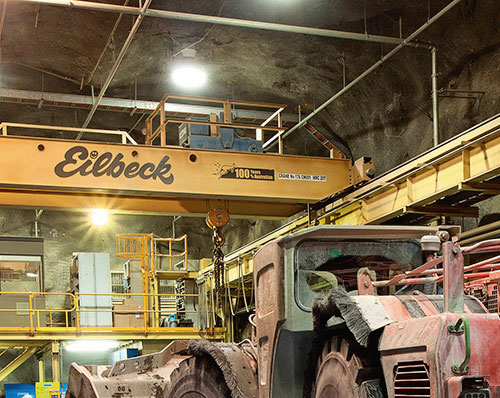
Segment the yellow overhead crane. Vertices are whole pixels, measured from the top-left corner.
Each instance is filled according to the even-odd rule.
[[[370,162],[361,160],[353,165],[339,152],[332,149],[330,158],[283,155],[281,144],[278,154],[251,153],[205,150],[166,145],[167,124],[204,124],[209,126],[211,136],[218,136],[221,127],[254,130],[257,140],[263,140],[265,131],[284,131],[281,113],[283,105],[166,95],[147,119],[144,131],[146,145],[138,145],[125,131],[87,129],[7,123],[0,124],[0,205],[51,209],[100,208],[122,211],[197,215],[205,216],[211,208],[223,207],[233,216],[241,217],[278,218],[288,217],[304,209],[306,204],[313,204],[334,193],[348,188],[366,179],[365,172],[373,167]],[[170,117],[165,110],[168,100],[197,102],[221,105],[223,120],[217,121],[217,114],[210,114],[209,120],[189,120]],[[232,115],[235,107],[270,108],[270,117],[262,123],[232,123]],[[102,142],[102,138],[92,142],[19,136],[24,135],[50,130],[67,135],[77,133],[85,139],[121,135],[121,143]]]
[[[371,165],[359,163],[353,168],[350,161],[335,151],[330,152],[338,158],[319,158],[272,154],[203,150],[166,145],[166,132],[168,123],[202,124],[209,125],[211,135],[217,136],[221,127],[255,130],[256,139],[263,139],[265,131],[283,131],[281,113],[283,105],[166,95],[160,102],[156,110],[146,119],[145,138],[147,145],[138,145],[126,132],[120,131],[4,123],[0,125],[0,205],[51,209],[102,208],[120,211],[198,215],[205,216],[210,208],[223,206],[234,216],[243,217],[282,218],[290,216],[304,209],[306,204],[316,203],[332,193],[348,188],[364,179],[363,173]],[[167,100],[196,101],[220,104],[224,120],[217,121],[217,115],[211,114],[210,119],[193,121],[171,117],[165,111]],[[24,137],[18,135],[18,131],[49,130],[59,132],[84,134],[85,139],[106,135],[121,135],[121,143],[79,141]],[[232,113],[236,107],[271,108],[270,117],[263,123],[232,123]]]
[[[68,141],[40,138],[21,137],[4,134],[0,138],[0,205],[52,209],[101,208],[123,211],[197,215],[204,216],[212,205],[223,201],[232,215],[250,217],[281,218],[293,215],[304,208],[305,204],[317,202],[332,193],[350,187],[352,182],[350,161],[343,159],[315,158],[285,155],[223,152],[183,148]],[[36,126],[3,123],[0,127],[7,131],[11,127],[35,128]]]

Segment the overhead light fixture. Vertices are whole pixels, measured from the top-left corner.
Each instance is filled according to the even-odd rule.
[[[38,275],[36,273],[32,273],[28,272],[26,274],[27,277],[36,278]]]
[[[96,209],[92,210],[91,216],[93,224],[98,226],[102,226],[108,223],[109,217],[108,210],[104,209]]]
[[[207,75],[203,68],[195,62],[196,51],[192,49],[187,49],[180,52],[180,55],[173,60],[173,68],[171,77],[173,82],[180,87],[189,88],[197,88],[203,86],[207,80]]]
[[[115,341],[109,340],[77,340],[79,341],[74,341],[70,343],[65,347],[67,351],[76,352],[90,351],[91,352],[104,351],[119,347],[119,343]]]
[[[172,81],[179,86],[187,88],[195,88],[203,86],[206,81],[207,77],[205,72],[200,68],[196,66],[183,65],[176,67],[172,73]]]

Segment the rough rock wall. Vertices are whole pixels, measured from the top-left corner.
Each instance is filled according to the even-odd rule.
[[[498,83],[500,76],[500,67],[498,61],[500,54],[500,35],[497,35],[498,44],[489,47],[480,53],[469,56],[460,64],[461,68],[454,71],[447,76],[441,78],[440,88],[444,90],[440,97],[440,143],[495,115],[500,113],[500,87]],[[377,172],[384,172],[432,147],[432,118],[430,104],[424,109],[417,109],[407,114],[411,119],[400,125],[387,123],[378,125],[370,121],[369,125],[373,127],[369,133],[352,136],[348,141],[351,143],[355,157],[374,155]],[[402,105],[403,98],[399,95],[393,93],[392,100],[386,107],[387,113]],[[472,98],[451,98],[449,90],[463,90]]]
[[[45,211],[42,215],[39,222],[39,236],[44,238],[45,246],[46,290],[51,291],[64,292],[69,290],[69,266],[74,252],[110,252],[111,270],[121,270],[121,265],[127,260],[116,257],[116,234],[125,233],[153,233],[162,237],[172,237],[172,217],[137,215],[111,214],[108,225],[97,227],[92,224],[88,213],[76,211],[72,212]],[[175,222],[175,236],[188,235],[188,246],[189,258],[198,259],[212,256],[211,230],[207,227],[203,218],[183,217]],[[226,253],[258,237],[279,225],[279,222],[242,220],[234,219],[223,230],[226,236],[227,243],[224,249]],[[0,214],[0,236],[34,236],[34,211],[28,210],[1,209]]]

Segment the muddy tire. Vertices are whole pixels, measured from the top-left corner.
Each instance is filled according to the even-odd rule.
[[[325,342],[321,355],[318,360],[315,385],[315,398],[383,398],[382,389],[379,378],[373,377],[363,377],[364,374],[369,374],[372,368],[368,366],[369,358],[364,358],[355,345],[351,343],[345,338],[335,336]]]
[[[230,392],[224,380],[222,373],[212,359],[206,356],[200,357],[190,357],[179,364],[179,367],[172,372],[170,385],[165,391],[164,398],[230,398]]]

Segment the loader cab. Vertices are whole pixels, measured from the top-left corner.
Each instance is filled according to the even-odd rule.
[[[332,287],[341,286],[349,292],[357,295],[357,274],[362,269],[368,269],[374,279],[387,279],[398,273],[408,271],[417,267],[423,263],[422,252],[419,242],[414,239],[395,238],[379,239],[341,238],[336,239],[314,237],[299,241],[291,252],[293,264],[293,287],[295,304],[303,311],[297,312],[296,317],[301,317],[303,312],[310,312],[312,302],[318,293],[327,293]],[[307,320],[303,326],[309,327]]]
[[[308,366],[309,356],[314,338],[311,311],[312,301],[317,294],[329,291],[333,286],[341,285],[349,292],[356,295],[358,271],[363,268],[369,269],[373,278],[382,279],[417,267],[426,262],[419,242],[423,235],[437,235],[442,240],[456,239],[460,231],[459,227],[344,226],[319,226],[310,228],[272,242],[263,247],[254,257],[254,268],[256,309],[257,341],[259,353],[259,398],[277,397],[300,398]]]

